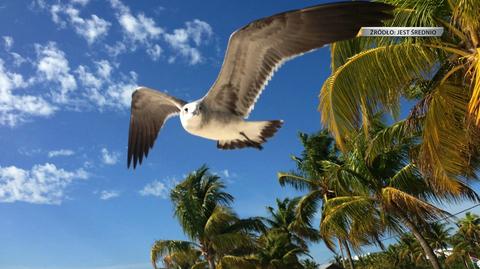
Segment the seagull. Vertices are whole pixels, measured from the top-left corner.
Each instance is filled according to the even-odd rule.
[[[222,66],[217,78],[205,96],[193,102],[187,102],[162,92],[144,87],[137,88],[132,94],[130,123],[129,127],[127,168],[133,163],[133,168],[147,156],[165,122],[172,116],[179,115],[182,127],[190,134],[216,141],[218,149],[238,149],[248,147],[262,149],[262,144],[272,137],[283,124],[283,120],[255,121],[246,121],[261,93],[276,70],[287,60],[319,48],[330,43],[354,38],[362,26],[381,26],[383,20],[391,19],[393,6],[387,4],[363,1],[323,4],[281,13],[254,21],[234,32],[230,37]]]

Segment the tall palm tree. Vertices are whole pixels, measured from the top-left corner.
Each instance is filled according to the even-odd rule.
[[[449,245],[448,243],[450,238],[450,232],[454,229],[446,225],[448,224],[438,222],[428,224],[425,228],[425,235],[426,239],[434,249],[439,251],[444,260],[446,260],[446,252]]]
[[[309,192],[299,199],[296,215],[298,222],[304,225],[311,226],[313,218],[318,211],[318,206],[320,206],[320,214],[323,218],[322,210],[326,200],[336,196],[336,191],[339,190],[339,182],[325,174],[325,163],[329,164],[332,163],[338,164],[342,163],[341,157],[332,137],[326,131],[322,131],[314,135],[308,135],[304,133],[299,133],[299,138],[304,148],[300,156],[291,156],[295,162],[297,167],[296,171],[284,172],[278,172],[278,178],[279,182],[282,186],[289,185],[300,191],[307,191]],[[355,266],[354,265],[347,237],[353,242],[354,234],[347,235],[343,234],[341,235],[335,234],[333,230],[332,233],[322,238],[327,247],[336,254],[337,245],[341,253],[345,249],[351,267]],[[356,242],[365,242],[364,238],[356,238]]]
[[[309,221],[309,217],[302,217],[303,213],[311,213],[318,203],[322,203],[322,212],[320,231],[323,239],[327,242],[333,237],[348,241],[347,246],[359,247],[366,243],[376,243],[381,235],[385,232],[403,233],[405,228],[411,231],[435,269],[440,267],[438,260],[431,247],[425,239],[419,227],[424,222],[437,220],[449,214],[429,203],[429,199],[437,197],[436,192],[432,190],[429,183],[421,174],[416,164],[409,161],[416,137],[404,135],[405,122],[400,122],[386,128],[378,117],[372,121],[372,126],[368,129],[357,132],[355,137],[351,137],[348,146],[350,150],[338,156],[336,162],[323,159],[317,162],[322,169],[318,179],[302,178],[281,174],[280,183],[284,182],[300,189],[309,189],[310,193],[302,198],[305,202],[299,204],[299,211],[300,219]],[[462,185],[461,196],[478,200],[477,194],[466,185]],[[319,195],[323,189],[314,184],[319,181],[325,184],[333,194],[329,199],[324,191],[324,196]]]
[[[396,6],[395,17],[387,26],[443,26],[446,32],[439,38],[360,38],[339,42],[331,46],[332,62],[332,74],[325,82],[321,90],[319,110],[324,124],[334,136],[340,148],[346,151],[348,146],[345,142],[352,138],[359,126],[371,127],[371,116],[380,111],[388,111],[398,119],[401,99],[406,98],[417,102],[410,115],[408,123],[411,130],[418,131],[421,142],[415,154],[417,165],[438,195],[456,195],[460,193],[466,178],[474,178],[477,164],[480,142],[480,49],[479,45],[480,25],[478,18],[480,7],[478,0],[382,0]]]
[[[303,265],[299,259],[299,255],[308,255],[307,251],[301,247],[293,243],[292,242],[286,233],[275,231],[269,231],[260,237],[258,241],[258,248],[253,254],[242,256],[224,256],[221,260],[220,265],[220,269],[303,269]]]
[[[300,198],[286,198],[282,200],[276,198],[276,208],[267,206],[268,216],[264,220],[270,232],[285,233],[292,242],[297,245],[306,250],[308,250],[307,240],[308,241],[316,242],[320,240],[319,231],[309,226],[298,222],[296,218],[296,211]]]
[[[313,260],[309,259],[306,259],[302,261],[303,268],[306,269],[318,269],[320,265]]]
[[[229,206],[233,199],[231,195],[224,191],[225,187],[218,176],[209,174],[207,166],[203,166],[187,176],[185,180],[172,189],[170,196],[174,206],[174,215],[179,221],[183,230],[191,241],[165,240],[159,240],[154,243],[151,252],[152,263],[155,268],[159,258],[165,255],[170,256],[193,251],[201,253],[201,258],[198,262],[199,269],[208,264],[209,269],[214,269],[217,263],[224,255],[251,248],[254,244],[252,234],[263,229],[263,224],[260,218],[239,219]]]
[[[456,260],[461,260],[466,269],[475,268],[471,260],[471,256],[478,257],[480,250],[480,242],[478,241],[480,234],[480,217],[473,213],[467,212],[465,216],[457,222],[458,229],[456,234],[450,240],[453,247],[452,255],[450,255],[446,261],[450,263]]]
[[[429,203],[429,199],[436,195],[429,186],[428,182],[422,177],[418,169],[414,163],[409,162],[408,156],[410,149],[410,141],[408,137],[404,137],[399,140],[385,144],[385,133],[399,127],[395,125],[389,128],[382,127],[379,121],[368,131],[360,131],[355,138],[350,141],[353,145],[348,146],[354,150],[345,155],[343,165],[332,164],[330,168],[330,174],[343,179],[348,183],[344,188],[347,195],[340,196],[327,200],[324,212],[326,216],[321,223],[321,230],[338,228],[338,220],[350,222],[359,222],[365,219],[369,220],[373,218],[379,219],[384,226],[395,232],[401,232],[405,226],[412,233],[422,248],[435,269],[441,268],[440,264],[431,247],[419,229],[419,224],[445,217],[448,213]],[[382,148],[384,151],[372,153],[374,148]],[[473,191],[469,190],[465,195],[474,195]],[[368,222],[365,226],[369,227],[372,223]],[[374,145],[381,142],[382,146]]]
[[[458,223],[459,228],[458,233],[462,235],[466,238],[470,238],[470,239],[474,245],[476,245],[480,247],[480,217],[477,215],[470,212],[467,212],[464,218],[460,219]]]
[[[170,253],[163,258],[163,263],[167,269],[190,269],[195,266],[196,269],[206,269],[206,263],[201,261],[201,253],[198,249],[192,248],[185,248],[185,249],[174,251]]]

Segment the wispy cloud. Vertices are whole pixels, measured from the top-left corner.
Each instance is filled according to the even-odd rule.
[[[211,172],[215,175],[219,176],[224,180],[227,182],[231,183],[235,181],[233,180],[238,177],[237,173],[233,172],[228,169],[222,169],[224,170],[215,171]]]
[[[58,48],[56,42],[50,42],[45,45],[35,44],[35,47],[38,59],[37,65],[37,69],[40,75],[39,78],[45,81],[58,83],[60,87],[57,92],[54,92],[54,101],[58,103],[67,103],[69,100],[69,93],[77,88],[77,83],[75,78],[70,72],[69,62],[66,57],[64,52]]]
[[[10,36],[3,36],[4,46],[6,51],[9,51],[12,47],[14,43],[14,39]]]
[[[5,69],[3,60],[0,58],[0,125],[5,125],[14,126],[33,116],[41,116],[45,117],[53,114],[56,108],[42,97],[39,96],[14,94],[13,90],[27,87],[29,83],[25,81],[22,75]]]
[[[100,199],[103,200],[108,200],[119,197],[120,196],[120,192],[115,190],[104,190],[100,192]]]
[[[159,39],[164,31],[162,27],[157,26],[154,20],[141,13],[137,15],[132,14],[129,7],[128,7],[119,0],[110,0],[111,6],[115,11],[119,24],[121,25],[125,35],[128,39],[139,42],[144,44],[149,42],[151,40]]]
[[[200,51],[195,46],[200,46],[204,42],[209,40],[213,34],[212,27],[207,23],[201,20],[195,19],[195,20],[187,22],[185,28],[179,28],[174,30],[173,33],[166,33],[164,37],[167,43],[180,55],[189,61],[189,64],[194,65],[199,63],[203,61]],[[177,56],[172,56],[169,60],[170,62],[174,62]]]
[[[145,47],[147,54],[150,55],[152,60],[157,61],[164,50],[159,43],[160,39],[167,43],[173,51],[173,55],[167,58],[170,63],[174,63],[179,56],[187,60],[189,64],[194,65],[202,62],[203,58],[201,53],[197,47],[209,42],[213,34],[212,28],[207,22],[196,19],[185,23],[185,27],[176,29],[169,33],[162,27],[156,24],[154,20],[142,13],[137,14],[133,14],[128,6],[119,0],[110,0],[111,5],[115,12],[118,22],[122,28],[125,40],[122,42],[118,41],[113,45],[106,45],[107,50],[113,55],[116,56],[127,51],[127,47],[124,43],[129,43],[128,47],[133,51],[139,46]]]
[[[94,43],[97,40],[107,35],[110,27],[111,23],[101,18],[94,14],[90,15],[90,18],[82,18],[80,15],[80,9],[79,9],[73,5],[78,3],[81,7],[85,5],[90,1],[82,0],[75,0],[68,4],[55,4],[49,7],[50,13],[52,17],[53,22],[63,28],[67,27],[69,25],[73,28],[75,32],[86,40],[90,44]],[[47,8],[46,3],[42,7]]]
[[[38,204],[53,204],[58,205],[62,203],[65,197],[65,190],[74,180],[87,179],[89,176],[87,172],[81,168],[74,171],[67,171],[57,167],[49,162],[42,165],[35,165],[29,171],[15,166],[0,167],[0,202],[5,202],[10,203],[20,201]]]
[[[159,197],[163,199],[167,199],[168,197],[170,188],[164,183],[158,180],[156,180],[146,185],[143,189],[139,191],[139,194],[143,196],[152,196]]]
[[[68,149],[59,149],[61,150],[57,150],[49,151],[48,153],[48,157],[51,158],[61,156],[71,156],[75,154],[76,153],[72,150]]]
[[[147,53],[151,56],[152,60],[157,61],[160,57],[163,51],[163,49],[157,44],[155,44],[147,49]]]
[[[70,2],[74,4],[78,4],[82,6],[88,5],[87,4],[91,1],[89,0],[70,0]]]
[[[102,156],[101,157],[104,164],[111,165],[115,165],[118,161],[119,155],[121,155],[117,152],[111,152],[106,149],[107,148],[102,148],[101,151]]]

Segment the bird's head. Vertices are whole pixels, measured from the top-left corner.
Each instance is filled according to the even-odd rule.
[[[192,102],[183,106],[181,110],[180,115],[183,118],[188,119],[200,116],[202,109],[200,102]]]

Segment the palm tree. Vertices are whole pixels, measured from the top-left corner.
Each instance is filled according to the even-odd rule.
[[[318,269],[320,265],[313,260],[309,259],[306,259],[302,261],[303,268],[306,269]]]
[[[353,137],[360,126],[370,127],[372,115],[380,111],[387,111],[398,119],[401,97],[417,101],[408,118],[409,131],[419,131],[420,143],[414,155],[418,167],[438,195],[454,196],[460,194],[466,178],[474,178],[480,144],[480,50],[479,46],[480,24],[478,17],[480,13],[480,5],[477,0],[382,0],[396,6],[395,17],[387,26],[444,26],[445,32],[440,38],[358,38],[353,40],[339,42],[331,46],[332,62],[332,75],[325,81],[320,94],[320,106],[322,121],[335,138],[339,147],[344,151],[348,150],[347,142]]]
[[[180,250],[173,251],[171,252],[163,258],[163,262],[167,269],[189,269],[193,267],[197,269],[206,269],[206,263],[201,261],[201,253],[198,249],[187,247]],[[160,244],[157,244],[156,247],[160,247]],[[152,254],[154,253],[152,250]]]
[[[207,264],[210,269],[214,269],[218,261],[226,254],[235,253],[251,248],[254,244],[253,233],[264,229],[260,218],[239,219],[229,206],[233,200],[232,196],[224,191],[225,187],[218,176],[209,174],[207,166],[203,166],[187,176],[185,180],[172,189],[170,196],[175,208],[174,215],[179,221],[183,230],[191,241],[165,240],[159,240],[154,243],[151,252],[151,259],[154,267],[161,256],[167,255],[169,257],[182,253],[187,254],[192,252],[201,253],[201,257],[198,261],[198,269]]]
[[[428,182],[423,178],[415,164],[409,162],[408,155],[411,147],[409,138],[407,137],[385,144],[385,134],[397,128],[397,124],[387,129],[380,122],[376,120],[375,125],[368,131],[360,131],[355,138],[350,141],[353,145],[348,146],[354,150],[344,155],[344,163],[340,165],[334,163],[330,167],[330,174],[349,183],[343,187],[347,194],[330,199],[326,202],[324,213],[326,217],[322,219],[321,230],[338,229],[338,221],[350,223],[358,222],[362,225],[361,221],[367,219],[365,226],[370,227],[372,218],[377,219],[387,228],[395,232],[401,232],[405,226],[412,233],[422,248],[435,269],[441,268],[437,258],[432,249],[419,229],[419,224],[445,217],[448,213],[429,203],[428,199],[436,195],[429,186]],[[383,151],[372,152],[376,148],[382,148]],[[472,195],[473,191],[469,190],[466,195]],[[382,146],[376,145],[381,142]]]
[[[277,208],[267,207],[268,215],[264,220],[270,232],[284,233],[287,234],[291,242],[299,246],[307,251],[308,250],[307,241],[317,242],[320,238],[318,230],[315,229],[310,226],[302,224],[296,221],[296,210],[299,202],[299,198],[294,198],[292,199],[286,198],[282,200],[276,199]]]
[[[467,212],[464,218],[460,219],[458,223],[459,229],[458,233],[462,235],[466,238],[470,238],[473,244],[479,247],[480,247],[480,217],[477,215],[470,212]]]
[[[445,223],[435,222],[427,225],[425,229],[425,235],[426,239],[434,249],[440,251],[444,261],[446,259],[446,252],[449,245],[448,243],[450,238],[450,233],[453,228],[447,226]]]
[[[299,223],[310,227],[314,217],[318,210],[319,203],[321,204],[320,213],[322,217],[323,205],[327,199],[337,196],[335,192],[338,188],[339,182],[325,174],[324,162],[328,164],[332,163],[339,164],[343,161],[340,158],[339,152],[335,145],[334,140],[326,131],[322,131],[315,135],[308,135],[304,133],[299,134],[300,140],[304,148],[300,156],[292,156],[292,159],[296,162],[297,170],[288,172],[279,172],[278,175],[279,182],[282,186],[289,185],[300,191],[308,190],[307,194],[300,198],[296,212],[296,217]],[[336,246],[337,244],[343,254],[343,248],[347,254],[350,267],[354,266],[348,240],[348,237],[352,242],[355,235],[341,235],[335,234],[332,230],[332,233],[322,238],[327,247],[336,254]],[[357,238],[356,242],[365,242],[364,238]]]
[[[457,260],[461,260],[466,269],[475,268],[471,260],[471,256],[478,256],[478,253],[480,253],[480,245],[478,240],[480,233],[480,219],[477,215],[467,212],[464,218],[460,219],[457,223],[458,229],[457,233],[450,239],[453,249],[452,254],[447,258],[447,262],[451,263]]]
[[[299,189],[307,189],[311,192],[303,197],[299,205],[298,215],[301,220],[309,221],[311,213],[318,203],[322,203],[320,232],[324,241],[331,242],[334,237],[340,239],[340,245],[350,246],[356,248],[364,244],[379,242],[379,237],[385,232],[403,233],[405,228],[410,230],[435,268],[441,268],[438,260],[431,247],[425,239],[419,228],[422,223],[433,221],[448,215],[445,211],[441,210],[427,201],[438,196],[430,187],[429,182],[422,177],[417,166],[408,160],[415,141],[414,137],[403,135],[405,123],[400,122],[386,128],[378,117],[372,123],[372,127],[367,130],[361,130],[348,143],[349,151],[335,156],[334,161],[323,159],[315,162],[321,169],[316,178],[308,177],[299,177],[294,174],[280,174],[280,183],[287,183]],[[478,199],[474,191],[462,184],[461,195],[473,199]],[[329,198],[325,189],[329,190],[333,194]],[[298,158],[302,161],[310,159],[304,157]],[[309,150],[304,150],[304,155],[308,155]],[[343,242],[348,240],[348,245]],[[348,255],[349,249],[345,248]]]
[[[260,237],[258,241],[258,248],[253,254],[242,256],[224,256],[221,260],[220,265],[220,269],[303,269],[303,266],[298,257],[300,255],[308,255],[307,251],[301,247],[291,242],[288,234],[276,231],[269,231]]]

